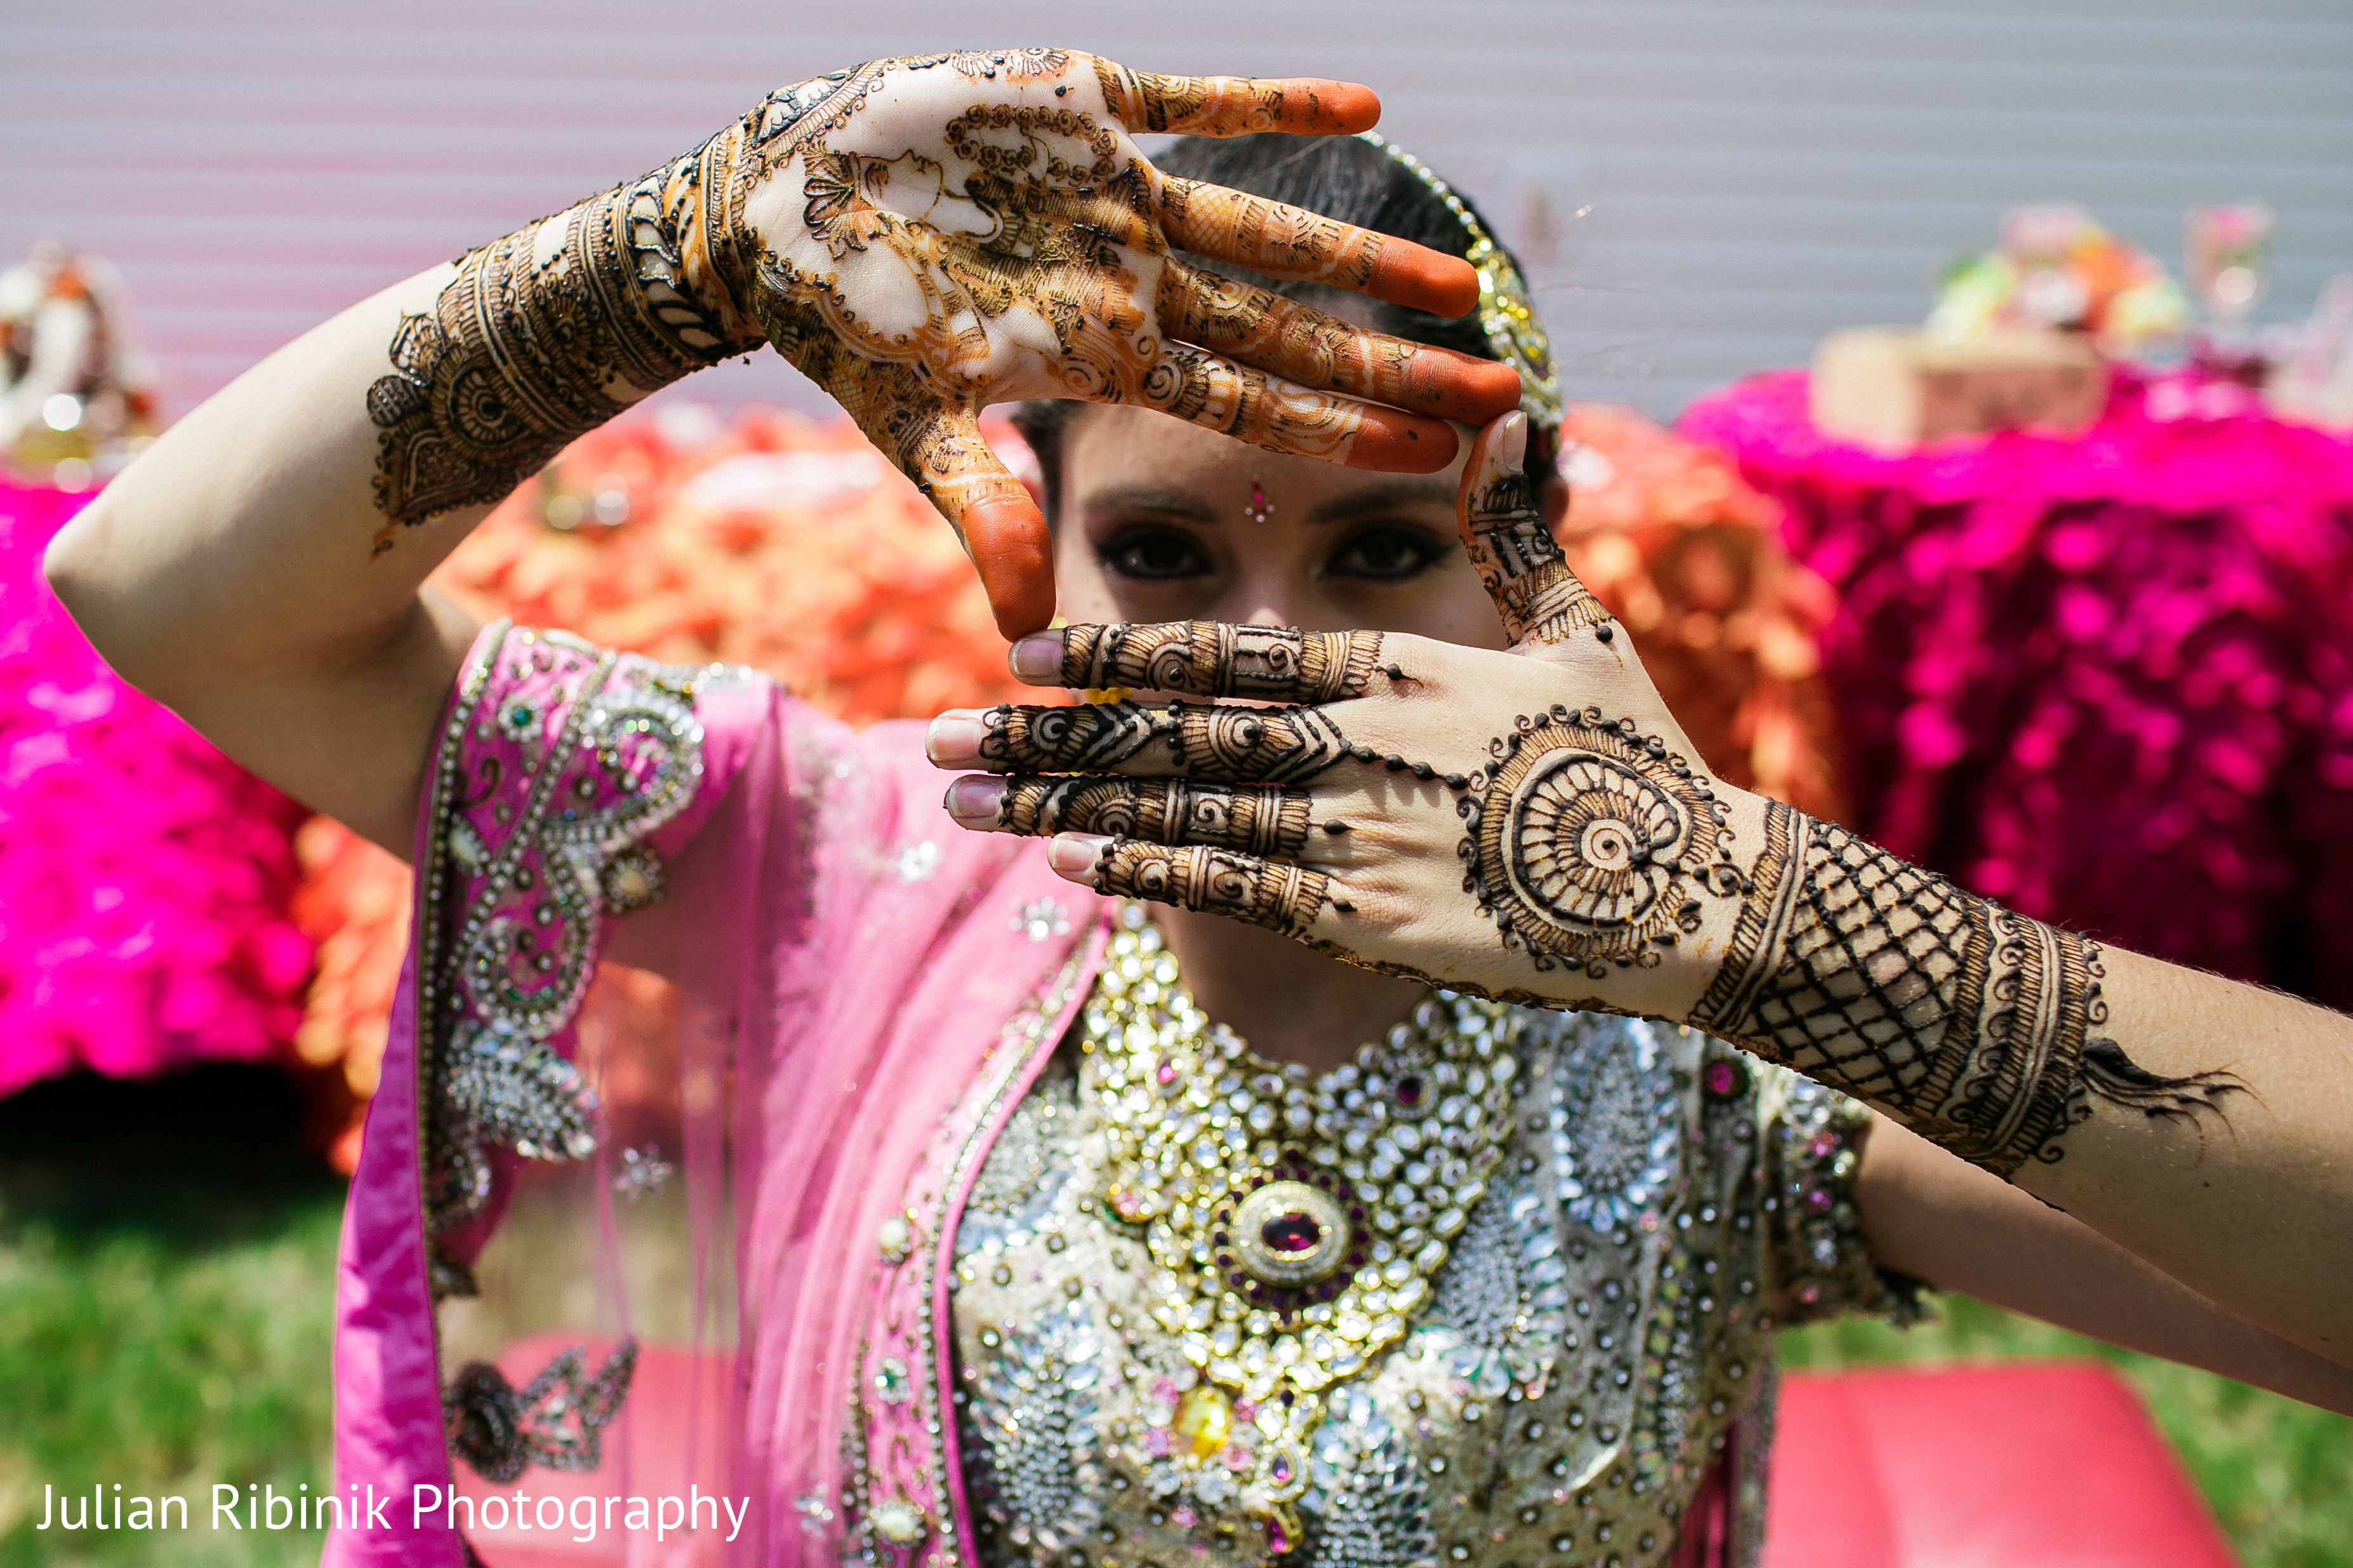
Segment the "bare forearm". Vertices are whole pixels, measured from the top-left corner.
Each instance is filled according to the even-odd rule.
[[[443,266],[353,307],[273,355],[183,420],[58,535],[48,552],[49,579],[92,643],[124,677],[173,707],[227,752],[280,786],[380,843],[405,854],[429,729],[472,627],[459,611],[420,600],[419,583],[488,509],[478,507],[411,532],[401,549],[377,553],[373,545],[385,521],[374,498],[380,435],[367,414],[367,390],[387,369],[385,351],[405,315],[429,309],[453,269]]]
[[[1882,1266],[2118,1345],[2193,1365],[2332,1409],[2353,1414],[2353,1372],[2234,1316],[2088,1226],[1882,1119],[1871,1131],[1856,1186],[1857,1208],[1874,1258]]]

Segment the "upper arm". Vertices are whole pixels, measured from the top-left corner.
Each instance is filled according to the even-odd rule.
[[[381,642],[343,658],[301,668],[222,678],[195,689],[157,694],[228,756],[312,809],[333,818],[404,859],[412,852],[426,766],[438,725],[480,623],[471,615],[428,590]]]
[[[2116,1344],[2200,1367],[2340,1412],[2353,1414],[2353,1373],[2227,1311],[2073,1218],[1874,1113],[1853,1194],[1864,1236],[1882,1266]]]
[[[51,540],[44,564],[49,583],[85,636],[122,678],[177,712],[228,755],[299,799],[403,856],[411,849],[417,796],[434,727],[475,629],[470,618],[418,588],[488,508],[464,508],[400,534],[389,550],[375,491],[381,434],[369,414],[368,390],[387,370],[386,350],[406,313],[429,307],[447,268],[405,281],[301,335],[176,423]]]
[[[141,609],[141,599],[114,580],[129,570],[120,557],[132,551],[112,539],[114,520],[101,497],[51,540],[44,573],[60,602],[120,676],[171,709],[229,757],[301,802],[406,859],[412,850],[419,794],[434,729],[480,624],[470,613],[427,588],[379,630],[303,658],[257,663],[137,634],[118,622]]]

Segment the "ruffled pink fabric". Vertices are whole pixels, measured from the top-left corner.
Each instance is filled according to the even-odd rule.
[[[1734,454],[1748,481],[1782,502],[1790,552],[1837,587],[1842,604],[1821,645],[1841,729],[1852,826],[1893,849],[2027,912],[2124,946],[2353,1006],[2353,443],[2271,418],[2237,386],[2122,372],[2104,421],[2080,439],[2009,433],[1890,458],[1832,442],[1810,426],[1802,371],[1751,378],[1693,405],[1679,428]]]
[[[295,872],[290,839],[301,808],[220,754],[169,710],[129,687],[93,651],[41,579],[44,546],[89,497],[0,480],[0,1096],[79,1067],[119,1077],[142,1076],[204,1060],[269,1060],[297,1026],[311,945],[285,916]]]

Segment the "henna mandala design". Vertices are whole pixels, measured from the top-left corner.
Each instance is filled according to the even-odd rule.
[[[1222,914],[1294,936],[1307,932],[1325,904],[1335,904],[1327,876],[1290,863],[1266,861],[1252,855],[1202,846],[1176,847],[1121,839],[1106,847],[1097,868],[1094,889],[1100,893],[1137,898]]]
[[[1831,825],[1768,802],[1764,843],[1726,956],[1692,1022],[1893,1111],[1931,1139],[2006,1179],[2029,1159],[2058,1160],[2057,1138],[2088,1115],[2093,1096],[2154,1116],[2194,1120],[2244,1086],[2227,1071],[2167,1078],[2140,1069],[2115,1041],[2093,1034],[2106,1019],[2097,945],[1967,893]]]
[[[1196,622],[1072,626],[1065,629],[1062,683],[1079,689],[1131,688],[1214,697],[1319,702],[1363,696],[1380,666],[1381,633],[1359,631],[1306,634],[1296,629]]]
[[[1182,780],[1033,778],[1009,779],[1000,809],[999,827],[1019,834],[1043,837],[1063,832],[1091,833],[1166,845],[1198,845],[1236,849],[1260,856],[1296,857],[1305,847],[1311,826],[1311,799],[1304,791],[1197,784]]]
[[[1527,950],[1541,971],[1565,960],[1599,979],[1613,965],[1656,965],[1659,949],[1698,929],[1702,913],[1694,886],[1725,897],[1740,891],[1724,806],[1685,760],[1626,721],[1606,721],[1598,707],[1576,712],[1556,706],[1546,718],[1520,718],[1513,733],[1492,743],[1492,763],[1470,780],[1457,807],[1467,830],[1459,852],[1467,868],[1462,887],[1496,922],[1507,944]]]
[[[1466,548],[1482,581],[1497,604],[1509,635],[1516,641],[1558,642],[1590,626],[1607,641],[1610,614],[1575,575],[1540,512],[1535,481],[1523,472],[1495,476],[1472,492],[1464,506]]]
[[[1304,782],[1352,753],[1338,727],[1319,710],[1307,707],[1261,709],[1171,703],[1165,709],[1123,702],[1071,708],[999,707],[986,713],[979,752],[983,764],[997,771],[1026,773],[1103,773],[1157,750],[1171,771],[1208,782],[1284,784]]]

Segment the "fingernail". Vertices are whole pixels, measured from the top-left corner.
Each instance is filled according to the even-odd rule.
[[[1000,816],[1006,784],[1004,780],[985,775],[976,775],[959,778],[949,786],[944,804],[950,815],[961,823],[994,826]]]
[[[1009,668],[1018,678],[1033,684],[1059,684],[1061,675],[1064,647],[1062,635],[1058,632],[1024,637],[1012,645],[1008,658]]]
[[[1508,472],[1524,472],[1528,441],[1528,422],[1525,412],[1516,411],[1506,416],[1506,426],[1502,439],[1502,458]]]
[[[1049,864],[1056,873],[1072,880],[1091,883],[1103,849],[1113,840],[1101,835],[1061,834],[1053,837],[1049,843]]]
[[[925,739],[926,756],[935,763],[945,766],[965,765],[978,761],[980,745],[985,732],[976,710],[956,710],[940,714],[928,727]]]

